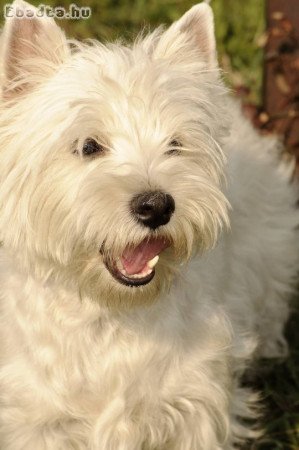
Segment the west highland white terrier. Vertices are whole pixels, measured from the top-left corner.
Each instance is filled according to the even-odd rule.
[[[4,450],[214,450],[240,448],[242,440],[254,437],[257,395],[241,385],[241,379],[250,358],[284,356],[287,350],[282,331],[288,315],[288,298],[294,288],[298,257],[296,193],[289,180],[291,169],[279,162],[279,145],[274,138],[260,137],[241,113],[239,105],[228,96],[217,66],[212,11],[206,2],[196,5],[166,30],[161,28],[129,44],[68,41],[53,19],[35,16],[35,8],[21,1],[13,3],[13,11],[24,12],[23,18],[8,17],[0,43],[2,56],[0,132],[0,230],[1,234],[0,395],[0,448]]]

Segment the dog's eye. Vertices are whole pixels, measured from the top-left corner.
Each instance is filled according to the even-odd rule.
[[[83,145],[82,152],[83,156],[95,156],[96,154],[100,154],[104,152],[105,150],[105,148],[95,140],[91,138],[89,138],[85,140]]]
[[[177,155],[181,153],[181,150],[182,144],[178,139],[174,139],[170,141],[168,145],[169,149],[166,153],[168,155]]]

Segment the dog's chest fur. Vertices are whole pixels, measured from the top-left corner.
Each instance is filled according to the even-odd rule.
[[[230,341],[230,334],[222,325],[220,315],[203,303],[203,317],[194,307],[194,300],[178,289],[173,293],[156,305],[126,313],[110,312],[104,308],[75,296],[56,286],[43,287],[31,279],[26,279],[16,271],[6,277],[9,263],[2,250],[2,263],[5,262],[5,270],[1,281],[4,285],[4,301],[1,306],[7,311],[7,317],[14,317],[14,326],[2,316],[1,331],[9,345],[3,359],[7,367],[2,376],[2,382],[10,387],[8,397],[12,409],[22,407],[22,412],[33,426],[43,426],[47,423],[55,424],[74,439],[81,439],[85,446],[91,439],[95,442],[123,442],[128,428],[134,430],[137,445],[149,443],[161,446],[177,435],[182,436],[183,429],[198,421],[198,417],[217,416],[217,403],[226,408],[227,398],[225,392],[229,374],[228,359],[225,355]],[[210,398],[208,394],[211,384],[215,386],[215,395]],[[10,398],[14,391],[15,405]]]

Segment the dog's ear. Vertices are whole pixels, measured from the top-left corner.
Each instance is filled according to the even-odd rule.
[[[50,76],[57,70],[57,66],[65,60],[69,51],[64,33],[56,24],[53,19],[46,17],[36,17],[37,9],[31,5],[21,0],[16,0],[7,11],[7,17],[3,31],[2,38],[2,47],[1,51],[3,60],[3,72],[2,89],[4,98],[10,98],[21,93],[27,92],[46,77]]]
[[[198,51],[198,55],[207,68],[213,68],[217,67],[216,44],[214,30],[214,19],[211,7],[205,2],[194,6],[188,11],[177,21],[172,24],[163,34],[160,39],[154,52],[156,56],[161,57],[173,58],[175,60],[182,61],[191,54],[194,56],[194,52]],[[192,48],[192,52],[187,52]]]

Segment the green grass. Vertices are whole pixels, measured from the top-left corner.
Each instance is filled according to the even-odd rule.
[[[262,393],[264,400],[263,421],[262,425],[266,431],[265,435],[253,444],[248,446],[246,450],[299,450],[299,334],[298,329],[299,319],[298,298],[293,303],[295,308],[297,302],[297,310],[295,310],[286,328],[286,335],[290,345],[290,356],[283,362],[264,360],[259,362],[256,372],[251,383]]]
[[[213,0],[212,4],[215,12],[216,30],[219,53],[219,59],[225,73],[227,81],[231,86],[244,85],[251,90],[250,101],[259,102],[262,82],[262,66],[263,50],[259,44],[262,40],[265,25],[264,14],[264,0]],[[280,363],[264,361],[259,364],[259,370],[254,380],[255,387],[264,393],[265,403],[264,425],[266,432],[264,437],[247,448],[251,450],[299,450],[299,335],[298,331],[299,313],[297,312],[290,321],[287,332],[291,348],[291,354],[287,361]],[[82,39],[94,37],[104,41],[124,36],[130,39],[147,23],[153,28],[162,23],[168,24],[177,19],[190,7],[196,2],[192,0],[81,0],[76,4],[92,7],[92,17],[88,20],[60,22],[70,36]],[[71,2],[64,0],[51,0],[44,3],[56,6],[68,6]],[[0,0],[1,9],[6,1]],[[37,6],[40,1],[32,1]]]
[[[262,79],[262,60],[263,52],[259,45],[264,28],[264,0],[211,0],[215,12],[216,28],[220,62],[227,75],[226,80],[233,85],[244,85],[252,90],[250,98],[255,102],[259,102]],[[83,38],[94,37],[101,40],[110,40],[120,36],[125,36],[130,39],[146,24],[154,27],[162,23],[168,24],[177,19],[189,8],[197,2],[190,0],[79,0],[74,2],[81,6],[91,6],[93,15],[87,20],[59,21],[71,37]],[[46,1],[32,0],[33,5],[44,3],[54,6],[63,6],[67,8],[73,2],[65,0],[50,0]],[[7,0],[0,0],[0,9],[2,9]]]

